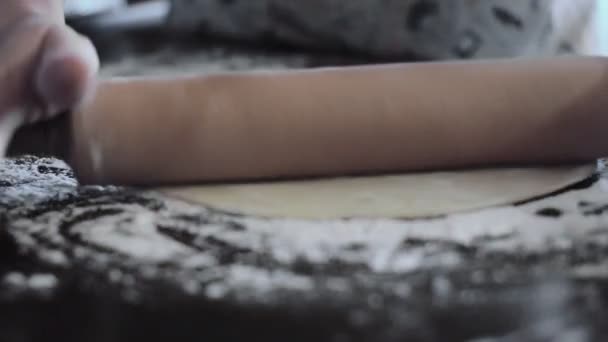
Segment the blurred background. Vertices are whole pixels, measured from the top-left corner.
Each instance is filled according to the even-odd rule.
[[[456,0],[159,0],[65,0],[66,13],[70,24],[94,40],[107,67],[105,73],[131,74],[173,72],[204,72],[229,69],[301,67],[402,61],[528,57],[568,54],[608,55],[608,0],[490,0],[480,1]]]

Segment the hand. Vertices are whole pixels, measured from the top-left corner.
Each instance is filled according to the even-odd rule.
[[[4,150],[15,130],[23,124],[45,119],[78,105],[93,91],[99,61],[93,45],[66,25],[64,20],[62,0],[4,0],[0,5],[0,157],[4,155]]]

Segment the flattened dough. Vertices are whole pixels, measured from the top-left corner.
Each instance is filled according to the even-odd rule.
[[[170,196],[229,212],[248,215],[267,217],[311,219],[366,218],[416,218],[437,216],[515,203],[546,195],[588,178],[597,169],[594,165],[546,168],[522,168],[477,170],[343,178],[265,183],[195,186],[165,188],[159,190]]]

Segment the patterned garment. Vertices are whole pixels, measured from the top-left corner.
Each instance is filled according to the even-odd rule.
[[[591,24],[595,0],[253,0],[174,0],[172,22],[183,28],[200,29],[207,33],[257,41],[269,39],[301,47],[352,51],[384,58],[418,57],[424,59],[457,59],[525,56],[575,52],[587,52],[589,45],[584,36]]]

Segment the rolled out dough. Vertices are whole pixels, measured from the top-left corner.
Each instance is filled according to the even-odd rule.
[[[416,218],[437,216],[515,203],[546,195],[583,180],[592,175],[596,168],[591,165],[545,168],[480,169],[476,170],[342,178],[296,181],[242,184],[191,186],[158,189],[163,193],[175,198],[238,214],[267,217],[313,219],[364,218]]]

